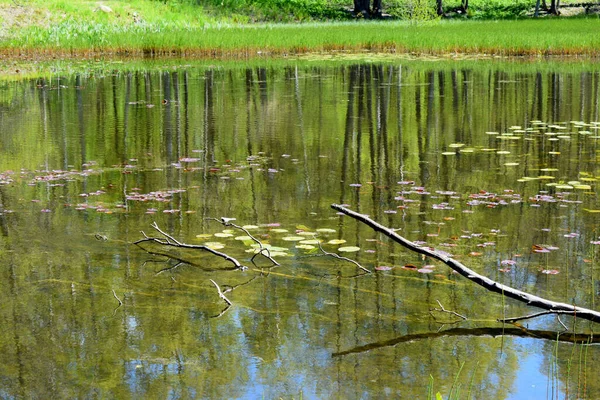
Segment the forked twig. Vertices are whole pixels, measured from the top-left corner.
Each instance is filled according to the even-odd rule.
[[[523,316],[509,318],[501,319],[497,319],[498,322],[505,323],[514,323],[523,320],[530,319],[545,315],[554,314],[558,315],[561,314],[571,315],[576,316],[576,314],[571,311],[557,310],[547,310],[549,311],[544,311],[536,313]],[[568,329],[559,318],[559,322],[563,325],[564,328],[568,330]]]
[[[117,310],[123,305],[123,303],[119,298],[116,293],[114,289],[112,289],[113,297],[114,295],[115,299],[119,302],[119,305],[115,308],[113,312],[113,316],[115,315]]]
[[[220,287],[213,279],[209,279],[213,284],[216,288],[218,292],[220,298],[222,298],[228,305],[232,305],[232,302],[225,296]]]
[[[340,255],[336,253],[333,253],[325,251],[322,246],[320,240],[317,244],[324,255],[329,256],[345,261],[355,264],[357,267],[367,273],[371,273],[372,272],[368,269],[364,267],[359,263],[356,261],[346,257]]]
[[[274,265],[279,266],[280,264],[275,260],[272,257],[269,249],[264,246],[262,242],[251,234],[247,229],[242,226],[232,223],[233,218],[229,218],[221,217],[221,219],[210,217],[206,220],[213,220],[218,222],[227,227],[232,227],[238,229],[242,231],[252,240],[256,243],[259,247],[258,251],[252,256],[251,260],[254,264],[254,258],[260,254],[271,261]]]
[[[151,226],[162,235],[166,238],[162,239],[148,236],[143,230],[141,232],[144,238],[132,243],[142,248],[141,243],[148,242],[152,242],[167,246],[190,249],[198,249],[203,250],[220,257],[232,263],[236,268],[245,269],[246,267],[241,264],[237,259],[225,253],[220,252],[204,245],[193,245],[180,242],[159,228],[155,221]],[[164,254],[159,254],[162,255],[169,256]]]
[[[225,301],[227,305],[218,315],[211,317],[212,318],[218,318],[227,312],[230,307],[231,307],[232,303],[224,294],[219,285],[212,279],[210,279],[210,280],[216,288],[218,292],[219,296],[219,297]]]
[[[448,322],[439,322],[433,313],[433,311],[441,312],[451,314],[463,320],[469,319],[465,316],[454,311],[448,310],[446,310],[439,300],[436,300],[436,301],[440,307],[439,309],[437,308],[430,309],[430,314],[436,321],[436,322],[444,324],[451,324],[459,322],[460,321]]]

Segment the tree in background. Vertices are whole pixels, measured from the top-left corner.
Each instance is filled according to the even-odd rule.
[[[371,17],[380,18],[382,15],[382,0],[373,0],[373,4],[372,9],[370,5],[371,1],[369,0],[354,0],[354,14],[358,16],[367,17],[365,18]]]

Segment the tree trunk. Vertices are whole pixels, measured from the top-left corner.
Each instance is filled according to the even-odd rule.
[[[372,15],[373,17],[377,18],[381,18],[382,16],[382,0],[373,0]]]
[[[440,16],[444,15],[443,8],[443,0],[436,0],[436,12],[438,16]]]
[[[468,0],[462,0],[461,2],[461,6],[463,13],[467,14],[468,10]]]
[[[368,18],[370,15],[370,0],[354,0],[354,14],[357,16],[361,15],[365,18]]]
[[[540,4],[540,0],[536,0],[535,10],[534,12],[534,16],[536,19],[539,15]]]
[[[550,8],[549,13],[555,15],[560,15],[559,7],[560,5],[560,0],[551,0],[551,4]]]

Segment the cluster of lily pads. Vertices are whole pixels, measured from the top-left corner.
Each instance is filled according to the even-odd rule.
[[[293,256],[294,249],[302,250],[307,254],[316,253],[320,250],[318,246],[336,246],[335,251],[343,253],[353,253],[362,250],[357,246],[339,246],[346,243],[345,239],[328,238],[337,230],[330,228],[320,228],[312,230],[302,225],[298,225],[294,230],[290,230],[279,227],[279,224],[266,224],[261,226],[255,225],[243,225],[243,229],[249,232],[256,232],[261,244],[256,243],[254,239],[248,235],[240,234],[240,230],[229,228],[217,233],[205,233],[196,235],[197,239],[201,241],[203,245],[215,250],[226,248],[226,241],[231,240],[240,241],[248,248],[246,252],[255,254],[267,248],[272,258]],[[282,244],[277,246],[272,243]]]

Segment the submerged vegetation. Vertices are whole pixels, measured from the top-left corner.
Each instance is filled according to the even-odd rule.
[[[597,55],[600,48],[600,37],[589,26],[598,22],[588,19],[557,19],[486,21],[443,20],[435,19],[427,23],[414,24],[410,20],[382,21],[356,21],[344,1],[266,1],[222,2],[222,8],[208,0],[200,6],[190,2],[136,0],[129,2],[106,1],[102,3],[25,0],[17,4],[3,0],[0,4],[1,30],[0,53],[9,58],[36,58],[98,56],[151,56],[162,55],[247,58],[259,55],[292,55],[310,52],[354,52],[369,51],[397,53],[440,54],[453,53],[507,55]],[[427,7],[427,2],[414,2],[412,11],[402,8],[397,1],[383,4],[397,16],[431,18],[415,12],[414,7]],[[268,21],[311,20],[315,22],[289,25]],[[478,9],[475,2],[469,10]],[[329,22],[314,21],[325,19]]]

